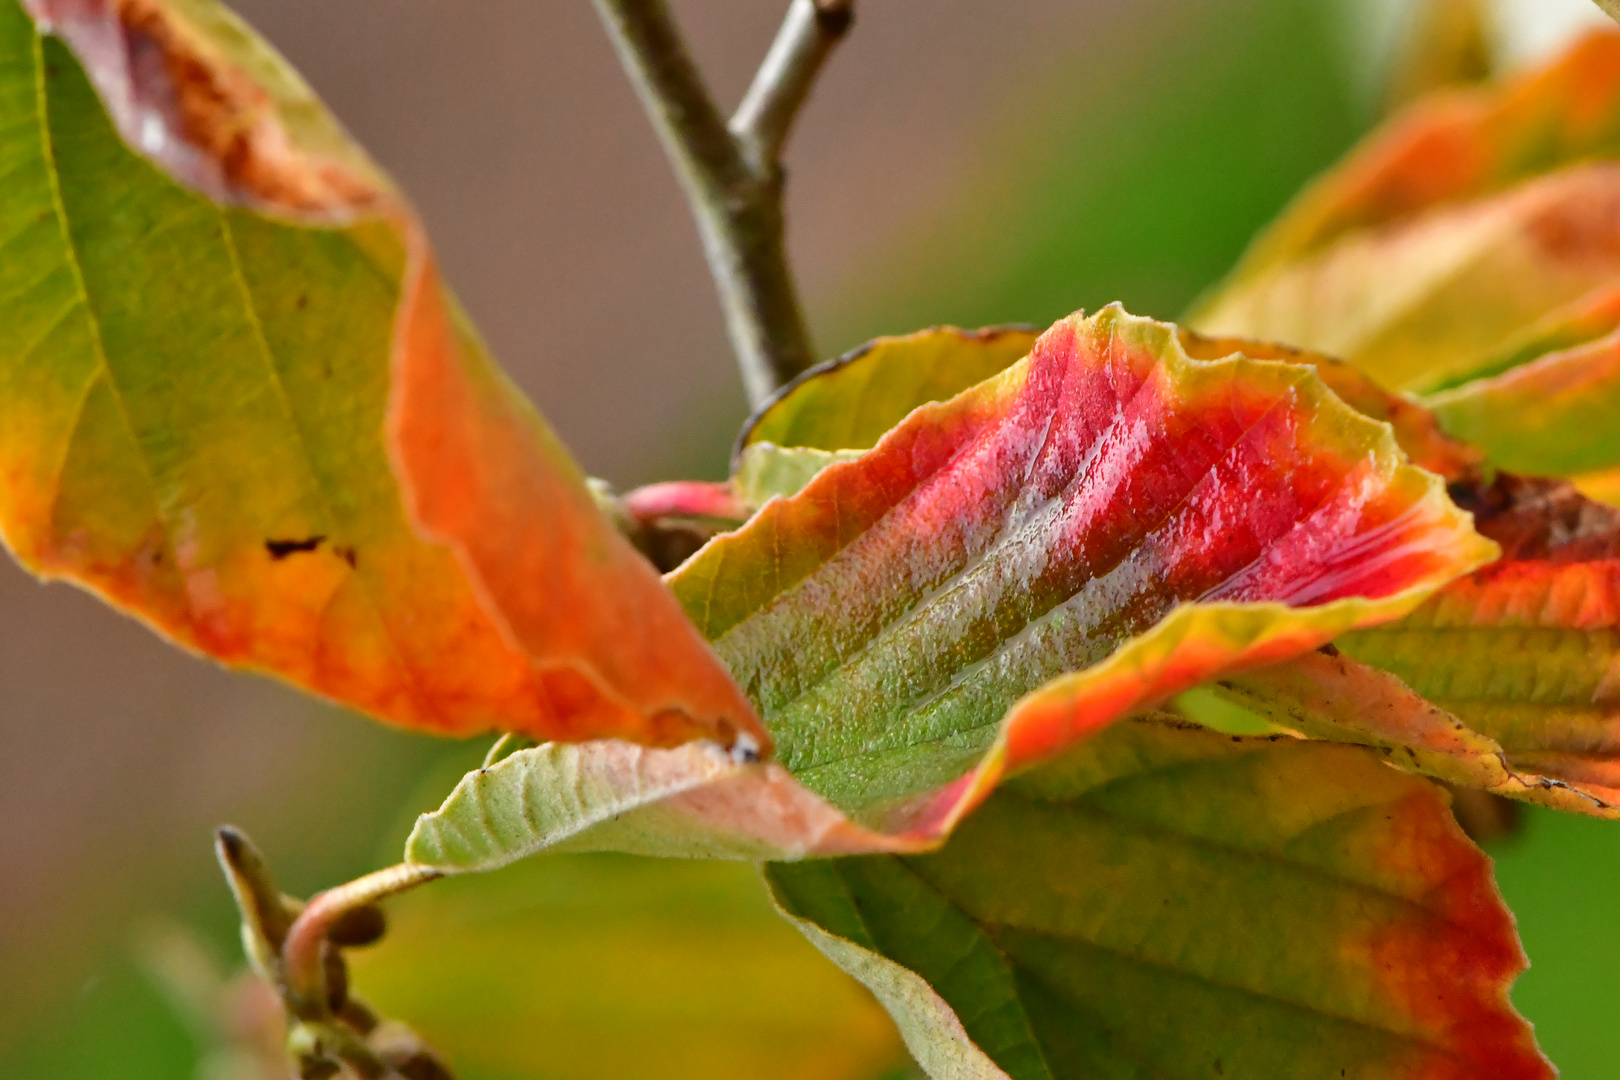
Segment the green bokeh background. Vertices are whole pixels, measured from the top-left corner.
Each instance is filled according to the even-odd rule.
[[[905,224],[899,239],[852,272],[831,294],[811,298],[816,337],[833,353],[871,336],[941,322],[971,326],[1007,322],[1044,324],[1078,307],[1093,309],[1117,298],[1135,312],[1172,318],[1233,261],[1246,241],[1304,181],[1336,158],[1373,119],[1351,91],[1338,11],[1324,0],[1210,0],[1123,6],[1056,64],[1010,87],[982,147],[981,163],[948,209]],[[13,985],[37,987],[26,1007],[0,1011],[0,1077],[48,1080],[173,1080],[194,1075],[199,1051],[186,1025],[140,966],[132,943],[145,921],[158,916],[192,927],[222,958],[234,955],[234,928],[225,892],[214,884],[201,821],[196,834],[167,838],[192,854],[165,870],[184,890],[132,886],[51,918],[83,921],[82,948],[30,955],[30,969],[9,973]],[[1494,846],[1502,891],[1517,914],[1532,967],[1515,988],[1515,1001],[1536,1024],[1539,1042],[1568,1078],[1597,1080],[1617,1074],[1620,1039],[1620,826],[1530,810],[1519,834]],[[303,894],[380,865],[397,846],[410,815],[436,800],[482,747],[433,743],[311,705],[331,731],[329,753],[367,764],[362,776],[349,775],[341,822],[319,832],[301,831],[297,814],[269,837],[272,854],[298,852],[285,885]],[[681,452],[693,473],[721,470],[738,416],[695,417]],[[0,934],[20,942],[29,929],[11,926]],[[288,802],[314,798],[313,792],[283,791]]]

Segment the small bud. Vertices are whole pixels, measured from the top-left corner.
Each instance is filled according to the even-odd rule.
[[[341,914],[328,931],[327,939],[334,944],[343,947],[361,947],[373,944],[382,938],[386,930],[386,919],[381,909],[373,904],[353,908]]]

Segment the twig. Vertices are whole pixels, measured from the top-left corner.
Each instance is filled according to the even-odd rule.
[[[442,876],[440,872],[405,862],[365,876],[317,895],[309,901],[287,932],[281,953],[282,971],[290,1006],[301,1019],[323,1020],[328,1014],[324,948],[334,926],[348,913]]]
[[[805,101],[823,64],[853,23],[853,0],[793,0],[782,26],[748,90],[729,123],[729,129],[757,172],[775,168],[797,113]]]
[[[729,128],[686,48],[665,0],[593,0],[683,187],[696,221],[750,401],[757,407],[815,360],[785,251],[780,150],[820,68],[850,24],[853,0],[792,0],[787,19]]]

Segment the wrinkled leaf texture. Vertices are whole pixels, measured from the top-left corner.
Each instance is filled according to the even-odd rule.
[[[1616,545],[1620,518],[1564,483],[1488,474],[1481,452],[1443,433],[1434,413],[1402,395],[1382,390],[1351,366],[1316,353],[1239,339],[1214,339],[1183,331],[1178,335],[1189,355],[1209,360],[1236,353],[1311,365],[1340,398],[1371,418],[1389,422],[1398,442],[1416,463],[1445,477],[1481,532],[1504,547],[1503,559],[1447,586],[1407,618],[1338,639],[1343,655],[1306,655],[1284,664],[1220,678],[1215,691],[1274,725],[1305,736],[1373,746],[1399,766],[1453,783],[1587,814],[1616,816],[1615,733],[1620,717],[1617,653]],[[854,380],[838,365],[819,370],[822,399],[843,404],[884,383],[868,374]],[[739,460],[742,471],[761,465],[783,452],[829,455],[827,450],[750,443]],[[929,387],[948,387],[952,377],[944,369],[931,376]],[[950,354],[935,351],[934,363],[950,365]],[[1596,428],[1605,435],[1615,426],[1607,421]],[[904,407],[892,398],[884,408]]]
[[[1057,323],[1022,361],[952,399],[916,410],[868,452],[825,469],[792,498],[770,500],[740,531],[719,537],[669,578],[676,594],[761,711],[778,747],[778,762],[741,765],[699,745],[661,752],[613,746],[535,748],[468,776],[438,813],[423,817],[407,849],[408,859],[450,870],[485,869],[557,843],[671,853],[786,857],[933,844],[990,791],[1003,773],[1052,755],[1119,717],[1219,674],[1304,653],[1348,629],[1399,617],[1448,579],[1495,556],[1445,497],[1439,479],[1406,463],[1387,429],[1344,406],[1307,367],[1235,356],[1208,361],[1187,358],[1173,328],[1111,309]]]
[[[869,986],[896,1017],[915,1057],[936,1077],[1062,1080],[1066,1078],[1196,1076],[1460,1080],[1552,1077],[1554,1073],[1507,1002],[1506,985],[1525,966],[1513,925],[1492,884],[1489,861],[1462,836],[1435,786],[1384,768],[1363,750],[1281,737],[1240,738],[1151,718],[1125,722],[1004,785],[938,853],[775,864],[767,872],[777,900],[822,951]]]

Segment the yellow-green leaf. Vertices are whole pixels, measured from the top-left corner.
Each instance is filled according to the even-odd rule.
[[[1477,379],[1455,389],[1433,394],[1425,400],[1448,433],[1483,450],[1494,465],[1520,474],[1567,477],[1620,467],[1620,331],[1573,347],[1548,353],[1492,377]]]
[[[541,421],[500,376],[442,287],[410,209],[327,115],[296,73],[214,0],[158,0],[90,6],[57,0],[0,0],[0,430],[0,534],[21,563],[41,576],[78,582],[182,644],[233,665],[273,674],[397,724],[459,734],[501,728],[553,739],[612,735],[657,742],[760,731],[750,708],[653,573],[596,510],[578,472]],[[546,610],[530,602],[537,588],[549,589]]]
[[[783,447],[803,447],[828,451],[869,448],[915,408],[930,401],[944,401],[1002,371],[1027,354],[1039,334],[1030,328],[1008,327],[966,331],[951,327],[937,327],[908,335],[878,338],[835,360],[822,364],[796,379],[745,425],[738,442],[738,452],[754,443],[767,442]]]

